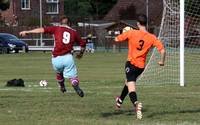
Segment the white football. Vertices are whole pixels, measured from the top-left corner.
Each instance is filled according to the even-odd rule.
[[[48,86],[48,82],[45,80],[41,80],[39,83],[40,86],[43,87],[47,87]]]
[[[129,31],[129,30],[133,30],[133,28],[129,26],[125,26],[127,27],[123,28],[123,33]]]

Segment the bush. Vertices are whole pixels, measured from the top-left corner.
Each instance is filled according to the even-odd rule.
[[[10,5],[10,0],[1,0],[0,3],[0,10],[4,11],[8,9],[9,9]]]

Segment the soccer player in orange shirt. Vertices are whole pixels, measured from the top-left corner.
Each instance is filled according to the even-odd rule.
[[[115,38],[115,41],[118,42],[128,41],[128,57],[127,61],[125,65],[126,79],[125,85],[122,91],[120,96],[116,98],[116,108],[120,108],[122,103],[123,103],[124,98],[129,94],[130,99],[133,104],[134,105],[136,114],[138,119],[142,119],[142,103],[137,101],[136,86],[136,80],[140,74],[144,71],[145,65],[146,57],[149,51],[152,46],[155,46],[160,53],[160,61],[157,63],[161,66],[164,66],[165,58],[165,51],[164,46],[160,40],[158,40],[156,36],[150,33],[146,30],[147,18],[145,15],[139,15],[137,21],[137,25],[139,29],[140,30],[130,30],[119,35]]]

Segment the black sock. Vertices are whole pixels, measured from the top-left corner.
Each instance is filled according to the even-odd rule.
[[[57,83],[61,86],[59,87],[63,87],[64,89],[65,86],[64,81],[60,81]]]
[[[121,93],[120,98],[122,101],[124,100],[128,93],[128,87],[125,85]]]
[[[135,106],[135,102],[137,101],[137,96],[136,92],[130,92],[129,95],[130,99],[134,106]]]

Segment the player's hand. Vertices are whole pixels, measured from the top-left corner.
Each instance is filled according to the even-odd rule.
[[[76,56],[77,59],[81,59],[82,58],[85,51],[85,47],[81,47],[81,50],[80,51]]]
[[[27,31],[23,31],[18,34],[23,37],[27,35]]]
[[[81,59],[83,57],[83,53],[78,53],[76,56],[77,59]]]
[[[158,63],[160,66],[164,66],[164,62],[160,61]]]

